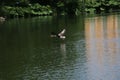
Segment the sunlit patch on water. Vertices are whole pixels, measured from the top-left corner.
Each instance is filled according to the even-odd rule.
[[[103,17],[98,17],[94,19],[95,18],[88,19],[90,20],[86,19],[86,22],[87,20],[85,27],[86,25],[85,29],[86,49],[87,59],[88,73],[88,77],[93,80],[119,80],[119,74],[120,72],[118,67],[120,67],[120,63],[119,60],[120,60],[118,56],[120,55],[120,32],[119,25],[118,20],[119,22],[118,16],[114,15],[109,15],[111,16]]]

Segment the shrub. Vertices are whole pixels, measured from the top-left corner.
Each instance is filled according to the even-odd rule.
[[[31,16],[36,16],[47,15],[51,15],[53,12],[50,6],[49,5],[45,6],[41,6],[40,4],[33,4],[32,6],[30,3],[28,7],[14,7],[8,6],[4,6],[1,8],[1,12],[0,13],[3,14],[5,15],[3,16],[14,17],[18,17]]]

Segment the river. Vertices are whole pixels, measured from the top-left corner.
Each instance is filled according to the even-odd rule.
[[[0,23],[0,80],[119,80],[120,78],[120,14],[107,14],[105,15],[83,16],[46,16],[30,18],[22,18],[10,19]],[[54,32],[58,33],[65,28],[66,30],[66,39],[62,40],[58,38],[52,38],[50,37],[50,33],[54,31]]]

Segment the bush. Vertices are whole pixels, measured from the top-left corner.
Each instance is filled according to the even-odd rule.
[[[0,13],[5,15],[2,16],[14,17],[18,17],[31,16],[36,16],[47,15],[51,15],[53,12],[50,6],[49,5],[45,6],[42,6],[38,4],[33,4],[32,6],[30,3],[28,7],[15,7],[7,6],[3,6],[0,11],[2,11]]]
[[[86,12],[90,12],[90,14],[92,10],[93,11],[97,13],[106,12],[114,11],[115,10],[119,10],[120,8],[119,4],[120,6],[120,2],[119,1],[111,0],[107,1],[109,0],[106,1],[106,0],[103,1],[98,1],[91,3],[92,2],[87,2],[85,5],[86,9],[85,10]]]

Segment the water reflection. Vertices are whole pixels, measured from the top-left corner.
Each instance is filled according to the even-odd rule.
[[[65,43],[61,43],[60,46],[61,51],[65,56],[66,52],[66,44]]]
[[[85,26],[86,46],[87,51],[87,55],[88,63],[87,61],[88,70],[88,74],[91,79],[96,80],[119,80],[120,66],[120,61],[119,63],[120,58],[118,57],[120,54],[120,27],[118,22],[120,21],[120,16],[116,15],[108,15],[110,16],[106,16],[91,18],[86,18]]]
[[[60,46],[62,58],[62,63],[65,62],[66,58],[66,44],[65,43],[61,43]]]

